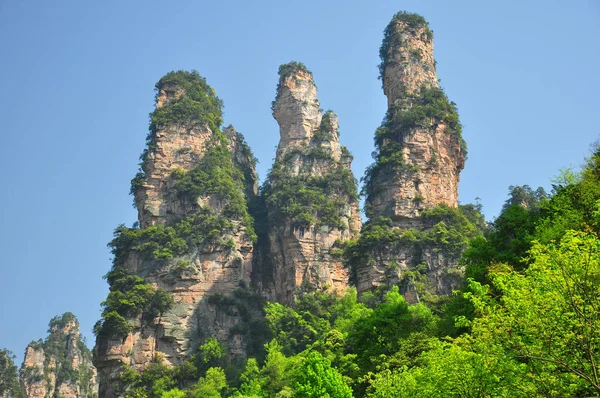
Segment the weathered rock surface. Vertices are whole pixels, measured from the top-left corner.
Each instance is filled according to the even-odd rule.
[[[210,298],[230,295],[242,285],[249,285],[252,271],[253,235],[241,214],[246,210],[245,198],[257,194],[257,177],[254,158],[242,136],[231,125],[221,132],[214,120],[220,119],[220,105],[217,114],[206,115],[206,120],[213,121],[213,127],[201,117],[161,124],[154,123],[154,130],[145,153],[141,172],[133,182],[141,230],[160,223],[177,229],[180,222],[189,222],[190,232],[180,238],[187,241],[186,248],[161,257],[141,253],[133,248],[122,254],[115,266],[128,274],[142,277],[145,282],[168,293],[172,298],[174,303],[168,310],[152,319],[145,319],[142,314],[127,319],[133,329],[124,338],[107,335],[98,335],[93,360],[98,368],[100,383],[99,397],[115,397],[123,395],[123,386],[118,381],[125,365],[142,372],[156,357],[169,366],[178,365],[190,357],[207,338],[214,337],[225,344],[230,356],[243,358],[245,354],[244,337],[231,331],[240,321],[240,316],[233,311],[224,311]],[[170,112],[166,107],[182,107],[201,100],[194,97],[183,87],[174,83],[162,84],[157,84],[156,109],[153,120]],[[204,89],[209,97],[215,93],[211,88],[199,86],[205,81],[195,73],[173,72],[162,79],[172,77],[193,83],[186,88],[196,93]],[[187,181],[185,189],[197,195],[184,194],[178,184],[186,173],[199,171]],[[210,228],[201,223],[213,223]],[[223,152],[229,158],[223,160]]]
[[[135,191],[135,199],[138,211],[138,219],[141,227],[145,228],[156,223],[168,223],[183,218],[189,213],[190,209],[176,197],[176,192],[173,188],[175,181],[172,173],[177,169],[188,171],[197,165],[199,159],[203,153],[206,145],[214,134],[206,123],[183,123],[160,126],[154,132],[150,146],[146,152],[141,166],[143,173],[139,179],[139,185]],[[156,108],[160,108],[179,98],[184,94],[184,90],[173,84],[167,84],[157,89]]]
[[[332,255],[335,245],[355,236],[361,227],[353,175],[350,170],[352,158],[339,142],[338,118],[331,110],[322,115],[312,74],[302,64],[290,63],[281,67],[277,96],[273,104],[273,114],[280,127],[280,139],[273,171],[269,177],[267,200],[269,211],[269,242],[274,271],[274,297],[278,302],[291,303],[297,290],[304,285],[315,287],[329,287],[342,290],[348,286],[348,270],[344,268],[341,259]],[[309,195],[324,195],[322,200],[331,202],[335,209],[319,207],[322,203],[314,203]],[[328,186],[338,184],[350,183],[342,189]],[[296,205],[305,207],[295,212],[292,208]],[[333,224],[325,212],[337,221]]]
[[[384,93],[388,100],[388,113],[376,136],[377,153],[376,162],[369,172],[367,182],[366,214],[371,219],[382,217],[392,219],[394,227],[404,230],[413,229],[425,231],[432,227],[421,218],[423,210],[442,205],[457,209],[459,174],[464,167],[465,157],[464,143],[460,135],[460,126],[454,103],[449,102],[439,86],[433,54],[433,35],[424,19],[413,14],[400,13],[395,16],[386,29],[381,52],[382,63],[380,67]],[[357,282],[359,294],[381,285],[390,286],[404,280],[403,275],[423,263],[433,291],[438,294],[448,294],[457,284],[457,278],[446,275],[457,273],[458,259],[443,255],[441,248],[432,246],[415,250],[414,244],[377,254],[377,261],[357,267]],[[406,281],[404,292],[405,296],[418,300],[414,293],[410,292]]]
[[[386,118],[389,124],[387,134],[379,141],[380,151],[387,146],[395,145],[394,152],[400,153],[404,166],[402,170],[386,171],[372,182],[375,192],[369,196],[367,206],[367,217],[385,216],[397,220],[406,218],[405,222],[410,225],[412,219],[418,218],[421,209],[428,208],[443,204],[453,207],[458,207],[458,190],[459,174],[464,167],[465,156],[459,133],[453,131],[444,117],[427,117],[425,121],[412,126],[396,125],[392,122],[401,114],[425,105],[430,105],[422,93],[423,89],[434,89],[436,93],[440,93],[433,54],[433,35],[425,21],[414,22],[401,17],[393,19],[385,31],[389,38],[386,45],[382,46],[382,78],[384,92],[388,100],[388,114]]]
[[[96,370],[92,363],[92,354],[82,341],[77,320],[72,314],[67,313],[60,317],[55,317],[49,324],[49,336],[43,341],[33,342],[28,345],[20,372],[20,385],[27,398],[42,398],[58,396],[66,398],[88,398],[97,397],[98,389]]]

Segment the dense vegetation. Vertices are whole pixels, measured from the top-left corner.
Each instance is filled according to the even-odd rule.
[[[341,164],[334,165],[324,176],[290,175],[289,166],[283,163],[276,163],[270,173],[268,182],[263,185],[262,192],[266,199],[271,219],[275,222],[282,222],[286,220],[295,228],[319,227],[323,225],[343,229],[347,227],[347,221],[343,217],[346,213],[346,206],[353,201],[357,201],[357,192],[356,183],[352,173]]]
[[[468,246],[462,260],[470,277],[457,295],[430,303],[408,304],[396,286],[378,298],[366,297],[359,302],[354,290],[338,295],[318,290],[305,290],[292,306],[268,302],[264,308],[265,341],[264,351],[248,359],[243,369],[227,363],[216,341],[208,341],[188,363],[173,369],[160,364],[160,359],[141,375],[135,374],[131,397],[352,397],[553,397],[597,395],[600,391],[597,365],[600,358],[600,341],[597,336],[600,325],[600,242],[600,151],[598,147],[580,174],[565,173],[557,179],[551,195],[526,187],[510,187],[510,196],[499,217],[481,234],[483,223],[476,206],[466,206],[458,210],[441,207],[430,210],[424,215],[432,228],[443,222],[448,233],[404,232],[391,228],[387,220],[373,220],[365,226],[365,240],[352,243],[346,250],[350,260],[360,246],[369,244],[369,236],[392,247],[408,239],[413,244],[426,244],[431,239],[444,250],[457,254]]]
[[[377,217],[364,224],[359,237],[344,244],[343,254],[345,263],[352,271],[354,281],[356,285],[355,277],[358,266],[375,263],[378,256],[388,257],[390,263],[389,267],[394,269],[398,267],[399,258],[404,256],[407,249],[411,251],[415,259],[415,264],[422,263],[411,271],[403,273],[405,278],[411,279],[404,281],[412,283],[422,300],[435,302],[439,299],[433,292],[424,274],[426,270],[423,256],[423,252],[428,250],[441,253],[448,260],[458,260],[472,239],[482,235],[486,228],[485,222],[478,208],[472,205],[467,205],[456,208],[451,208],[445,205],[440,205],[434,208],[426,209],[422,212],[421,219],[423,223],[423,229],[395,227],[391,219],[382,217]]]
[[[197,71],[178,71],[169,73],[158,81],[155,87],[158,98],[162,90],[174,97],[162,106],[157,108],[150,116],[151,122],[149,128],[151,134],[155,134],[157,129],[175,125],[184,125],[189,128],[199,124],[207,124],[213,132],[218,131],[222,123],[222,101],[217,97],[214,89],[208,85],[205,78],[199,75]]]
[[[218,217],[223,218],[222,223],[232,220],[239,220],[247,227],[246,231],[252,240],[256,238],[253,228],[253,221],[248,211],[245,193],[245,173],[234,164],[231,153],[227,146],[227,139],[222,133],[217,132],[213,143],[209,145],[202,158],[198,161],[198,165],[189,171],[177,170],[174,175],[176,181],[175,187],[181,200],[191,203],[195,203],[199,197],[215,196],[225,204]],[[253,155],[250,159],[254,159]]]
[[[9,351],[5,349],[0,349],[0,396],[5,397],[24,398],[24,395],[20,388],[18,378],[17,367],[14,363],[14,355]]]

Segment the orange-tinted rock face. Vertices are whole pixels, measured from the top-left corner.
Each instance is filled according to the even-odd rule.
[[[430,117],[417,126],[392,125],[387,129],[392,131],[378,143],[381,151],[387,146],[395,145],[395,152],[399,152],[405,167],[400,171],[383,172],[381,177],[372,181],[376,191],[369,196],[367,206],[367,217],[385,216],[411,225],[411,219],[418,218],[421,210],[443,204],[453,207],[458,207],[458,190],[459,174],[464,167],[464,155],[459,135],[450,128],[443,118]],[[384,52],[384,66],[382,70],[383,90],[388,99],[388,120],[423,104],[422,89],[439,89],[433,54],[433,36],[426,23],[410,23],[402,18],[394,18],[386,30],[390,37]]]
[[[27,347],[24,360],[20,372],[20,382],[22,390],[28,398],[43,398],[57,396],[68,398],[91,398],[98,395],[98,387],[96,376],[96,370],[92,364],[90,351],[83,344],[80,337],[79,324],[73,316],[67,313],[61,317],[54,318],[50,325],[50,334],[44,342],[40,341],[32,343]],[[69,374],[74,376],[64,379],[64,374]]]
[[[293,180],[300,191],[310,184],[311,178],[334,179],[339,178],[335,170],[346,170],[350,179],[354,179],[350,171],[351,157],[339,143],[338,118],[332,111],[322,115],[312,74],[302,67],[289,73],[281,73],[277,96],[273,108],[273,114],[280,127],[280,141],[274,168],[278,174],[272,173],[269,181],[271,194],[276,197],[285,186]],[[360,225],[357,198],[340,191],[328,192],[329,199],[340,201],[336,215],[339,219],[339,225],[328,225],[323,215],[309,209],[304,213],[314,218],[309,222],[302,223],[294,219],[293,212],[280,207],[287,207],[288,203],[271,204],[267,198],[269,209],[269,242],[274,271],[274,299],[287,304],[293,300],[296,290],[305,284],[315,287],[327,286],[337,290],[348,287],[348,271],[339,259],[331,254],[335,244],[357,235]],[[286,199],[291,204],[304,201],[299,191],[297,195],[292,194]],[[326,192],[318,188],[313,188],[315,193]]]

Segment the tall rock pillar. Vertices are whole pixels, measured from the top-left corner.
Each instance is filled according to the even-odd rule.
[[[356,235],[360,227],[360,220],[355,179],[350,169],[352,158],[346,148],[339,144],[338,118],[332,111],[322,113],[312,75],[303,64],[293,62],[281,66],[279,72],[280,78],[273,107],[273,114],[280,127],[280,140],[275,161],[264,190],[268,211],[269,241],[274,280],[275,299],[286,304],[292,301],[297,290],[303,286],[344,289],[348,282],[348,270],[343,267],[341,259],[335,255],[335,245]]]
[[[110,244],[114,257],[112,270],[106,276],[111,291],[103,305],[103,317],[95,327],[97,338],[93,357],[99,373],[100,398],[122,396],[125,386],[120,380],[120,375],[128,366],[139,372],[158,359],[170,367],[187,360],[207,338],[215,338],[225,344],[229,357],[245,357],[245,336],[231,329],[243,322],[238,312],[226,307],[230,301],[223,300],[250,283],[255,235],[246,200],[257,193],[255,159],[240,133],[230,126],[221,131],[222,116],[221,103],[214,91],[198,73],[178,71],[167,74],[156,85],[156,109],[151,115],[150,132],[142,159],[141,170],[131,183],[139,215],[139,226],[128,228],[121,226],[116,229],[115,238]]]
[[[449,101],[439,86],[433,54],[433,35],[424,19],[413,14],[400,13],[392,20],[385,31],[384,41],[380,49],[382,61],[380,68],[384,92],[388,100],[388,110],[383,124],[376,133],[377,158],[367,176],[367,199],[366,208],[368,218],[382,216],[391,218],[399,224],[413,225],[423,209],[445,204],[451,207],[457,207],[459,174],[464,167],[465,157],[465,146],[461,137],[461,128],[454,103]]]
[[[365,231],[371,238],[361,237],[362,253],[354,252],[353,262],[354,276],[359,292],[363,293],[379,286],[403,285],[404,295],[415,301],[419,299],[413,288],[419,278],[425,279],[433,294],[448,294],[456,284],[456,278],[447,277],[448,271],[458,266],[457,259],[460,250],[449,253],[441,241],[437,243],[433,228],[448,227],[454,214],[458,216],[458,192],[459,174],[464,166],[466,150],[455,104],[449,101],[439,86],[433,54],[433,35],[424,19],[418,15],[401,12],[396,14],[385,30],[383,43],[380,49],[381,62],[380,69],[384,92],[388,100],[388,109],[382,125],[376,130],[375,141],[374,164],[368,168],[364,179],[366,196],[366,215],[370,220],[365,226]],[[387,233],[378,240],[367,241],[377,234],[370,233],[375,227]]]

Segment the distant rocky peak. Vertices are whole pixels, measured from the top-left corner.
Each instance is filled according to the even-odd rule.
[[[68,312],[61,316],[57,316],[52,319],[49,324],[49,329],[48,331],[50,334],[69,335],[75,336],[77,339],[80,334],[79,324],[77,318],[72,313]]]
[[[80,336],[79,324],[76,317],[72,313],[68,312],[62,315],[52,318],[49,324],[48,331],[49,335],[45,339],[32,342],[26,348],[24,361],[20,370],[20,382],[22,390],[28,398],[62,397],[67,398],[91,398],[97,396],[98,388],[96,377],[96,370],[92,364],[91,353],[84,343]]]

